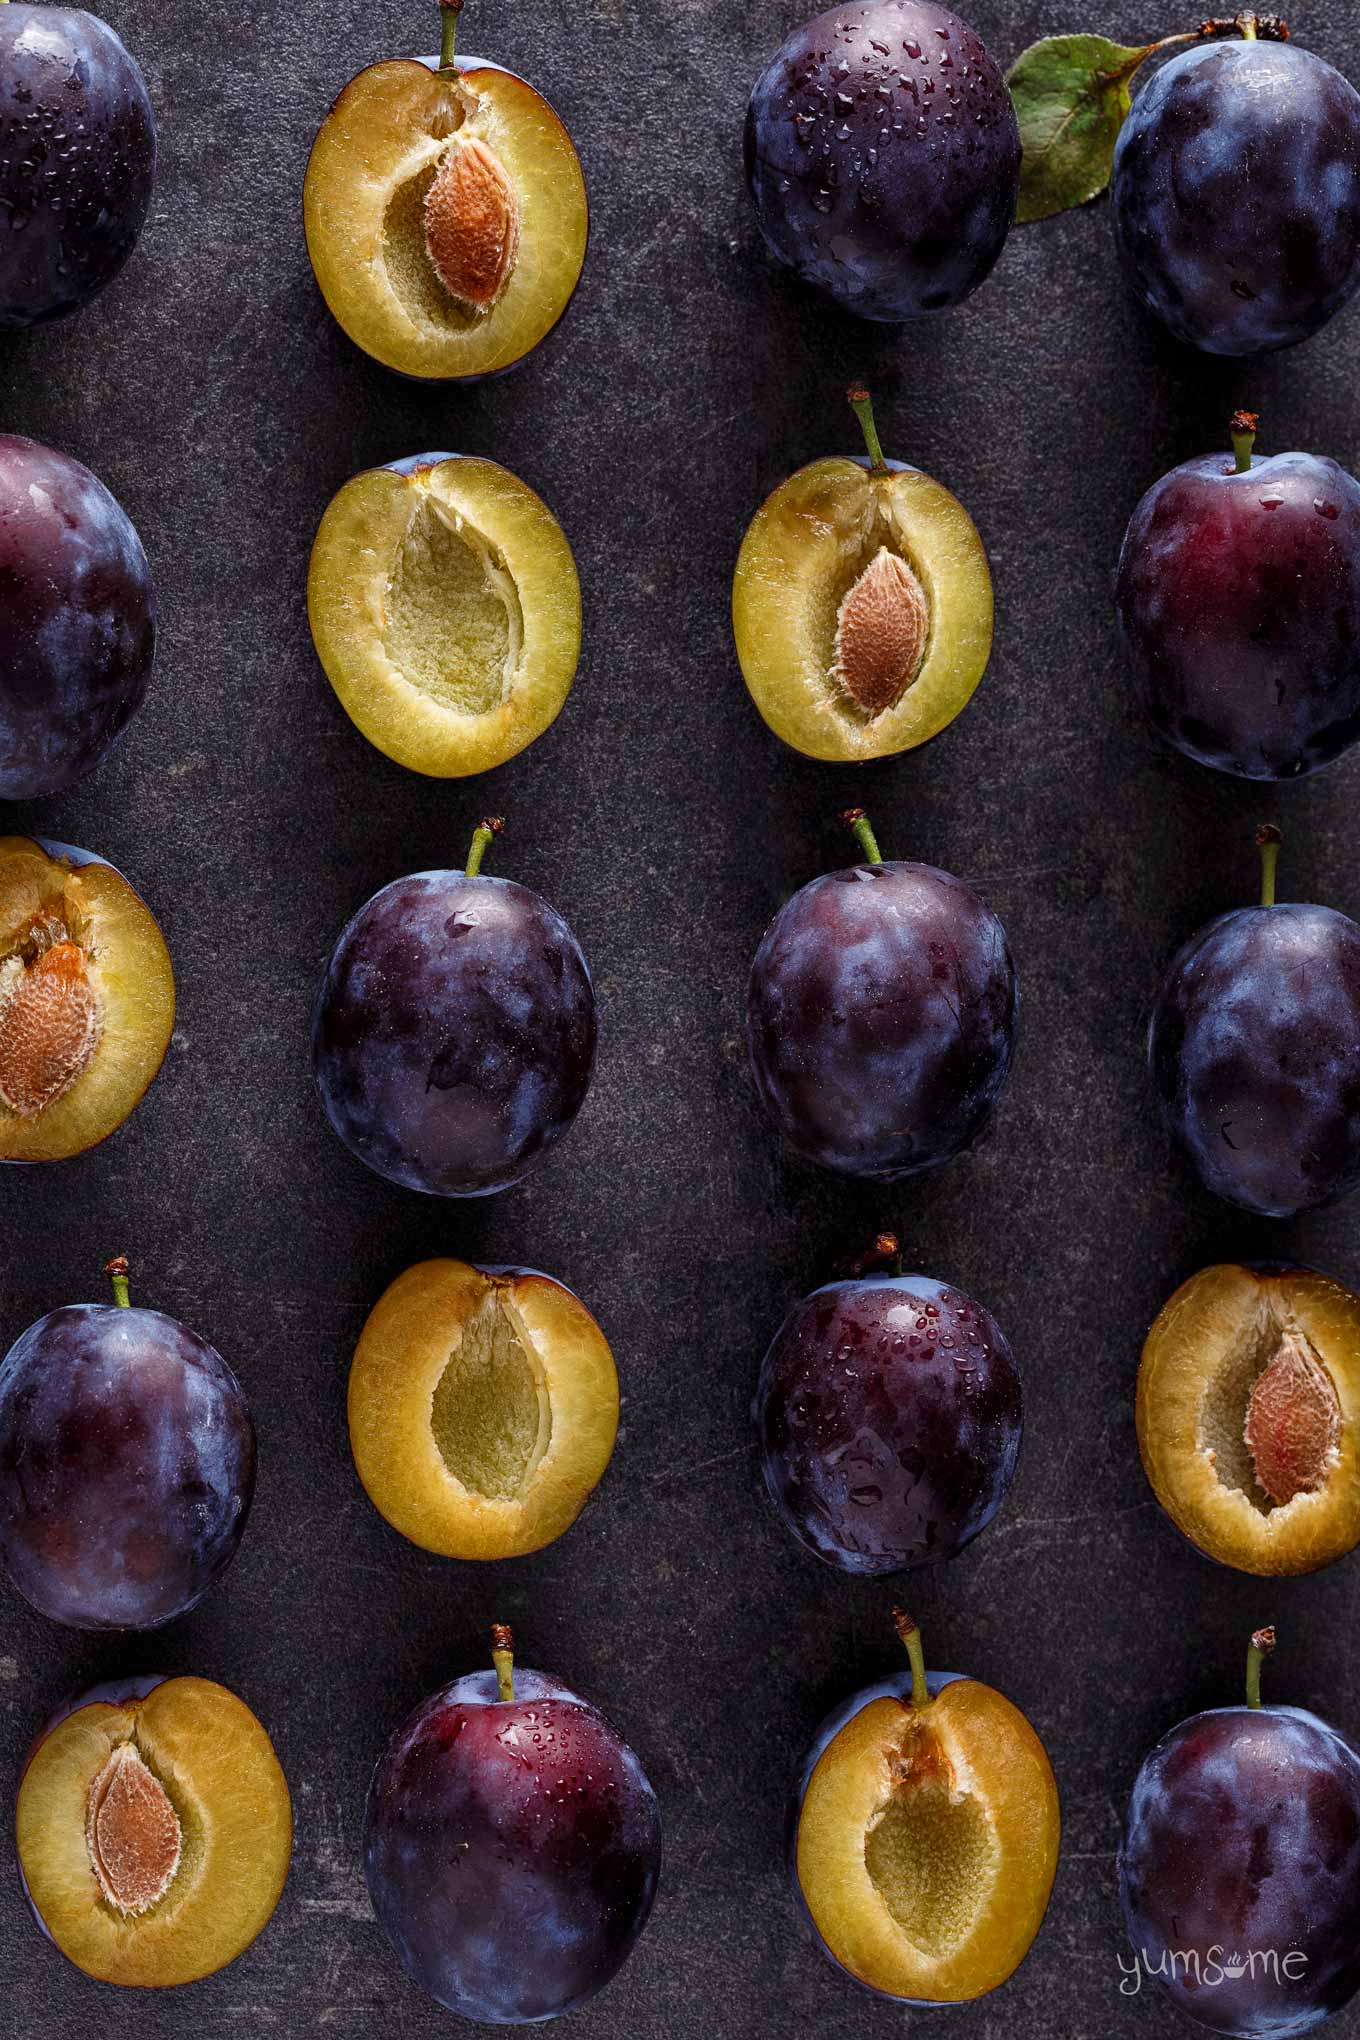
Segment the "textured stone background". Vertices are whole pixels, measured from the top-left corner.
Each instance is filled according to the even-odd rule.
[[[139,1299],[189,1320],[240,1370],[261,1427],[262,1481],[242,1555],[206,1605],[156,1638],[99,1643],[49,1626],[0,1589],[0,1780],[8,1795],[31,1731],[59,1699],[98,1676],[147,1667],[199,1671],[235,1686],[270,1726],[296,1797],[295,1870],[273,1926],[227,1973],[179,1994],[137,1999],[90,1985],[45,1946],[0,1878],[0,2032],[18,2037],[446,2034],[453,2025],[403,1981],[370,1915],[357,1861],[364,1787],[382,1739],[428,1689],[480,1660],[492,1617],[513,1621],[525,1655],[604,1702],[643,1757],[663,1800],[668,1854],[654,1922],[624,1974],[571,2028],[604,2040],[884,2037],[937,2024],[859,1995],[803,1942],[781,1875],[786,1782],[823,1711],[894,1661],[887,1587],[845,1582],[798,1553],[754,1490],[745,1415],[757,1360],[787,1305],[882,1222],[901,1228],[912,1261],[977,1293],[1005,1325],[1027,1373],[1028,1444],[1004,1515],[957,1563],[910,1583],[932,1661],[996,1682],[1030,1715],[1052,1754],[1065,1801],[1064,1861],[1039,1945],[1004,1994],[949,2017],[950,2035],[1097,2040],[1186,2030],[1153,1998],[1120,1999],[1112,1859],[1121,1807],[1141,1752],[1178,1717],[1236,1695],[1247,1630],[1273,1617],[1282,1636],[1269,1687],[1360,1733],[1358,1561],[1276,1588],[1216,1569],[1185,1545],[1151,1500],[1136,1455],[1130,1398],[1142,1333],[1173,1285],[1211,1258],[1289,1251],[1360,1285],[1354,1206],[1291,1227],[1248,1221],[1196,1191],[1154,1127],[1139,1049],[1149,998],[1175,944],[1254,887],[1251,827],[1264,811],[1285,820],[1284,892],[1360,912],[1354,821],[1360,757],[1274,801],[1158,752],[1128,706],[1110,618],[1109,576],[1131,504],[1165,467],[1216,442],[1236,402],[1264,412],[1263,443],[1360,459],[1354,395],[1360,310],[1300,351],[1243,369],[1181,355],[1135,312],[1118,283],[1100,210],[1015,234],[992,280],[970,304],[924,332],[863,329],[811,302],[764,259],[739,176],[739,124],[751,77],[801,11],[784,0],[590,0],[568,12],[519,0],[471,0],[462,41],[536,80],[569,121],[590,179],[595,230],[582,288],[559,334],[512,377],[462,393],[404,384],[355,352],[322,309],[302,246],[299,198],[308,143],[331,96],[367,60],[431,46],[435,24],[412,0],[205,9],[174,0],[110,0],[109,17],[144,63],[162,126],[163,165],[149,228],[128,270],[89,312],[0,350],[0,420],[87,460],[135,516],[159,581],[165,633],[155,688],[119,758],[75,794],[2,817],[99,850],[128,871],[161,918],[179,973],[179,1024],[165,1073],[124,1131],[84,1160],[0,1181],[0,1348],[54,1304],[99,1294],[104,1257],[127,1251]],[[597,1081],[573,1137],[528,1185],[482,1206],[440,1205],[380,1184],[330,1137],[309,1086],[305,1032],[312,988],[346,915],[393,875],[461,857],[472,821],[489,807],[509,817],[495,867],[545,891],[570,917],[596,970],[604,1019]],[[764,922],[791,889],[847,852],[831,816],[850,797],[869,803],[886,852],[936,860],[981,888],[1006,920],[1024,983],[1023,1049],[991,1139],[946,1170],[895,1193],[858,1188],[782,1162],[752,1100],[739,1037],[746,966]],[[309,541],[332,491],[364,464],[438,446],[494,454],[545,494],[574,544],[586,593],[586,652],[567,712],[527,756],[478,784],[431,784],[386,763],[350,728],[313,659],[302,599]],[[926,753],[853,775],[781,751],[749,708],[729,644],[729,573],[746,519],[797,463],[855,441],[841,387],[870,374],[888,449],[940,475],[975,513],[993,558],[1000,630],[990,674],[970,711]],[[613,1339],[627,1399],[617,1458],[580,1525],[546,1555],[483,1572],[423,1557],[384,1526],[357,1487],[345,1441],[344,1376],[362,1318],[389,1278],[418,1257],[443,1252],[540,1264],[580,1291]],[[978,0],[969,12],[1003,62],[1040,32],[1090,26],[1126,38],[1188,25],[1195,9]],[[1360,76],[1360,25],[1348,0],[1313,0],[1300,36]]]

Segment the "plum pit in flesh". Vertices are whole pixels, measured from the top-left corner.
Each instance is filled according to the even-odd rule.
[[[1336,1388],[1327,1367],[1299,1325],[1282,1320],[1272,1302],[1265,1301],[1258,1321],[1249,1328],[1205,1390],[1201,1443],[1221,1483],[1242,1492],[1263,1514],[1321,1486],[1334,1461],[1341,1426]]]
[[[98,1886],[106,1902],[124,1915],[145,1913],[167,1894],[180,1866],[183,1846],[182,1826],[167,1792],[130,1741],[117,1746],[91,1785],[86,1822],[87,1849]]]
[[[33,1119],[67,1093],[88,1066],[98,1046],[101,1028],[100,1003],[90,977],[87,954],[55,912],[35,919],[0,962],[0,1108],[21,1119]]]

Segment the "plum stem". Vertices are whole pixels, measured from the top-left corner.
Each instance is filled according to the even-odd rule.
[[[929,1702],[929,1695],[923,1649],[919,1628],[911,1616],[900,1606],[893,1609],[893,1620],[899,1637],[909,1656],[912,1680],[910,1705],[923,1709]]]
[[[1247,1657],[1246,1688],[1248,1708],[1259,1709],[1261,1705],[1261,1670],[1264,1659],[1274,1650],[1276,1643],[1276,1633],[1273,1625],[1255,1631],[1250,1640]]]
[[[455,60],[457,24],[463,0],[440,0],[441,12],[441,44],[439,70],[450,71],[456,68]]]
[[[1243,11],[1231,17],[1211,17],[1201,24],[1194,39],[1224,39],[1237,37],[1250,42],[1260,39],[1283,42],[1290,40],[1290,30],[1282,17],[1272,14],[1258,14],[1253,11]]]
[[[1258,415],[1244,410],[1237,410],[1230,421],[1230,434],[1235,460],[1235,472],[1241,474],[1249,472],[1251,468],[1252,454],[1259,421]]]
[[[887,473],[887,462],[882,449],[875,422],[870,392],[865,385],[858,383],[851,385],[847,391],[847,397],[860,423],[872,472]]]
[[[851,1279],[856,1279],[876,1269],[885,1267],[892,1276],[901,1276],[903,1267],[902,1248],[896,1234],[886,1231],[877,1235],[868,1249],[848,1263],[847,1273]]]
[[[478,825],[474,832],[464,870],[465,877],[474,877],[479,875],[486,850],[495,837],[501,833],[504,827],[504,820],[500,817],[486,817]]]
[[[863,808],[853,807],[842,811],[840,818],[852,831],[860,845],[866,861],[872,865],[881,865],[883,861],[875,835]]]
[[[126,1256],[118,1255],[106,1262],[104,1271],[111,1279],[115,1305],[126,1308],[130,1306],[129,1279],[129,1264]]]
[[[1279,827],[1272,823],[1263,823],[1257,828],[1255,840],[1260,853],[1261,867],[1261,894],[1260,905],[1265,908],[1273,907],[1276,903],[1276,875],[1279,852],[1283,838]]]
[[[515,1696],[513,1674],[513,1637],[511,1629],[507,1625],[494,1624],[491,1631],[492,1659],[497,1679],[499,1702],[513,1702]]]

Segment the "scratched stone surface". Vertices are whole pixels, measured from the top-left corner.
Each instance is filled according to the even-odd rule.
[[[593,246],[574,308],[553,340],[510,377],[461,392],[403,383],[354,351],[320,304],[300,237],[300,185],[311,136],[332,95],[365,61],[430,47],[435,25],[413,0],[202,9],[182,0],[111,0],[109,16],[144,63],[162,129],[162,168],[147,233],[123,276],[83,315],[0,348],[0,421],[79,455],[115,490],[141,528],[159,584],[164,630],[154,690],[118,758],[76,792],[0,818],[98,850],[126,869],[159,914],[178,968],[179,1021],[165,1073],[126,1128],[83,1160],[0,1180],[0,1349],[50,1306],[99,1294],[104,1257],[127,1251],[140,1299],[188,1320],[240,1371],[261,1429],[259,1496],[240,1559],[203,1606],[156,1637],[97,1642],[50,1626],[0,1590],[0,1789],[8,1797],[33,1728],[73,1689],[124,1670],[194,1670],[234,1686],[268,1724],[293,1787],[298,1827],[292,1880],[270,1929],[232,1969],[180,1994],[118,1996],[63,1965],[0,1877],[0,2033],[13,2037],[441,2034],[454,2026],[401,1977],[371,1917],[358,1864],[363,1792],[379,1745],[421,1696],[481,1659],[493,1617],[515,1624],[524,1656],[603,1702],[642,1756],[663,1802],[667,1860],[653,1924],[621,1978],[569,2027],[594,2040],[865,2040],[944,2026],[860,1995],[802,1939],[780,1864],[785,1789],[823,1712],[894,1663],[887,1586],[840,1579],[794,1548],[755,1489],[746,1416],[758,1359],[789,1303],[886,1222],[903,1232],[912,1263],[974,1291],[1003,1323],[1026,1374],[1029,1433],[1008,1507],[958,1562],[909,1582],[931,1661],[998,1684],[1029,1714],[1052,1754],[1065,1802],[1064,1857],[1043,1935],[1005,1992],[948,2018],[958,2040],[1119,2040],[1188,2030],[1148,1994],[1121,1998],[1113,1861],[1120,1812],[1141,1752],[1184,1713],[1236,1696],[1246,1631],[1273,1617],[1283,1638],[1269,1687],[1360,1734],[1360,1560],[1277,1587],[1217,1569],[1185,1545],[1151,1500],[1135,1452],[1131,1391],[1143,1332],[1172,1287],[1209,1259],[1288,1252],[1360,1285],[1355,1206],[1284,1226],[1241,1218],[1195,1189],[1154,1124],[1139,1043],[1161,967],[1181,938],[1254,887],[1250,828],[1266,812],[1285,822],[1284,891],[1360,913],[1354,820],[1360,760],[1267,798],[1159,751],[1130,707],[1111,624],[1110,574],[1131,505],[1166,466],[1215,444],[1235,404],[1262,411],[1264,441],[1360,461],[1357,308],[1306,347],[1251,367],[1190,357],[1162,338],[1120,287],[1101,208],[1014,234],[991,281],[963,308],[922,330],[865,329],[805,296],[761,252],[740,174],[739,125],[751,77],[800,13],[783,0],[590,0],[568,12],[516,0],[470,0],[462,43],[522,70],[552,97],[580,144],[593,200]],[[345,917],[390,877],[461,857],[472,821],[490,807],[509,818],[496,868],[543,890],[572,921],[598,978],[603,1038],[594,1088],[573,1135],[523,1188],[475,1206],[429,1202],[370,1177],[328,1133],[309,1083],[305,1033],[311,992]],[[749,954],[787,892],[846,854],[834,810],[866,800],[886,851],[937,861],[982,890],[1007,924],[1024,986],[1023,1046],[991,1138],[952,1166],[896,1191],[855,1186],[782,1161],[753,1101],[739,1037]],[[548,498],[573,542],[585,587],[585,655],[568,709],[529,754],[478,783],[434,784],[386,763],[349,726],[314,661],[303,607],[307,552],[324,504],[357,468],[435,446],[495,455]],[[728,636],[730,570],[746,519],[794,465],[854,443],[842,385],[870,376],[888,449],[947,481],[980,523],[998,587],[997,651],[974,706],[926,752],[853,775],[782,751],[749,709]],[[542,1556],[482,1571],[422,1556],[377,1518],[354,1478],[343,1419],[346,1367],[367,1309],[399,1269],[444,1252],[541,1265],[581,1292],[615,1344],[626,1400],[616,1460],[578,1527]],[[1087,26],[1126,39],[1189,25],[1171,9],[977,0],[970,15],[1003,62],[1040,33]],[[1313,0],[1299,33],[1360,76],[1360,22],[1348,0]]]

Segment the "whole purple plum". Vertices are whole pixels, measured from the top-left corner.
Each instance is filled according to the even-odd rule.
[[[1115,149],[1111,190],[1115,242],[1138,299],[1180,340],[1215,355],[1242,356],[1291,345],[1312,335],[1346,303],[1360,284],[1360,96],[1340,73],[1315,54],[1286,41],[1254,40],[1199,43],[1168,60],[1135,96]]]
[[[860,809],[848,813],[866,851],[866,861],[811,881],[789,900],[766,929],[752,961],[746,1034],[756,1086],[763,1108],[797,1155],[843,1174],[891,1182],[948,1160],[977,1139],[1005,1085],[1014,1048],[1019,1002],[1015,971],[1002,925],[990,908],[959,879],[926,864],[883,861]]]
[[[635,1754],[594,1707],[554,1679],[512,1666],[508,1629],[492,1632],[496,1670],[463,1677],[426,1700],[395,1734],[374,1771],[367,1804],[363,1862],[374,1910],[407,1975],[442,2006],[485,2024],[544,2021],[581,2005],[609,1982],[631,1952],[650,1914],[660,1870],[661,1830],[655,1795]]]
[[[792,32],[754,84],[744,129],[746,170],[762,234],[775,257],[842,307],[866,319],[893,322],[929,315],[960,302],[984,280],[1001,252],[1015,214],[1022,154],[1017,119],[1004,79],[975,31],[952,12],[927,0],[863,0],[825,13]]]
[[[427,871],[391,882],[355,914],[336,944],[315,1005],[312,1033],[315,1078],[330,1124],[353,1153],[377,1173],[407,1187],[444,1196],[490,1195],[519,1181],[567,1132],[587,1093],[596,1045],[596,1010],[590,975],[579,945],[562,916],[533,890],[479,872],[484,850],[500,822],[480,826],[465,871]]]
[[[0,435],[0,624],[6,651],[0,666],[0,800],[29,800],[62,791],[103,762],[144,698],[155,651],[156,607],[146,556],[130,519],[104,485],[77,461],[20,436]],[[0,9],[0,31],[14,2]]]
[[[1360,484],[1333,460],[1293,451],[1264,459],[1252,454],[1257,418],[1242,412],[1232,418],[1235,458],[1208,454],[1185,463],[1161,478],[1141,499],[1127,527],[1118,568],[1115,605],[1139,703],[1162,739],[1198,762],[1253,780],[1276,780],[1308,773],[1336,758],[1360,736]]]
[[[1165,1122],[1209,1191],[1262,1216],[1285,1217],[1333,1201],[1360,1187],[1360,926],[1334,909],[1310,904],[1275,904],[1274,893],[1279,831],[1267,825],[1258,834],[1265,864],[1262,905],[1222,914],[1189,939],[1172,961],[1157,999],[1149,1028],[1148,1061]]]
[[[156,127],[142,72],[117,35],[96,15],[65,5],[34,5],[12,0],[0,10],[0,330],[20,330],[84,306],[112,279],[132,251],[148,212],[156,162]]]
[[[1351,2000],[1360,1984],[1360,1755],[1345,1737],[1313,1714],[1294,1707],[1259,1704],[1259,1658],[1275,1643],[1272,1629],[1252,1637],[1247,1705],[1203,1711],[1174,1727],[1145,1759],[1134,1783],[1119,1860],[1120,1898],[1133,1957],[1184,2013],[1212,2032],[1265,2039],[1313,2031]]]
[[[254,1489],[256,1450],[253,1422],[236,1377],[212,1346],[170,1316],[127,1304],[126,1263],[111,1262],[117,1303],[60,1307],[27,1329],[0,1365],[0,1550],[15,1586],[41,1614],[73,1627],[92,1630],[153,1629],[195,1606],[229,1564],[241,1541]]]
[[[815,1290],[790,1312],[764,1357],[753,1412],[765,1484],[784,1523],[808,1550],[840,1570],[862,1575],[884,1575],[953,1557],[989,1523],[1006,1495],[1018,1458],[1022,1426],[1021,1382],[1007,1341],[989,1312],[963,1293],[926,1276],[877,1274],[832,1283]]]

